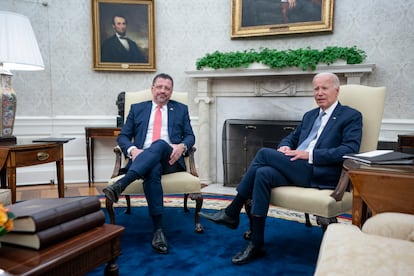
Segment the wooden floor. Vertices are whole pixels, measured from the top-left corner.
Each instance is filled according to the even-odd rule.
[[[26,200],[34,198],[58,198],[57,185],[55,184],[42,184],[39,185],[18,186],[16,192],[16,197],[17,201]],[[65,196],[71,197],[76,196],[83,196],[102,195],[102,189],[107,185],[106,181],[101,183],[93,183],[89,188],[88,183],[70,184],[65,185]]]

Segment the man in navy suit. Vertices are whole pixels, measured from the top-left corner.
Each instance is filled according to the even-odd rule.
[[[136,43],[129,38],[126,37],[127,21],[125,17],[120,15],[113,16],[113,21],[112,25],[115,32],[115,34],[104,41],[101,46],[101,62],[134,63],[148,63],[148,56],[140,49]]]
[[[264,255],[264,233],[265,223],[270,201],[271,189],[282,185],[295,185],[304,187],[331,188],[336,186],[342,169],[343,155],[359,152],[362,134],[362,116],[360,112],[347,106],[341,105],[338,101],[340,85],[338,77],[331,73],[319,73],[313,79],[314,98],[318,107],[304,114],[301,124],[290,134],[280,142],[278,149],[263,148],[259,150],[250,165],[245,175],[237,187],[237,195],[227,207],[215,213],[204,213],[200,212],[200,216],[204,217],[216,223],[225,225],[233,229],[238,228],[240,211],[248,199],[252,198],[252,238],[245,249],[236,254],[232,259],[233,264],[244,264]],[[320,114],[321,120],[317,123]]]
[[[106,187],[103,191],[109,200],[117,202],[121,193],[129,184],[137,179],[143,179],[144,192],[148,203],[149,213],[152,219],[154,227],[154,235],[152,243],[153,249],[159,253],[164,254],[168,253],[168,245],[162,229],[163,197],[161,182],[161,175],[186,170],[183,154],[195,144],[195,137],[190,122],[188,106],[170,99],[173,91],[173,79],[169,75],[162,73],[154,77],[151,89],[153,100],[132,104],[125,123],[117,139],[118,143],[124,154],[130,158],[125,176],[112,185]],[[160,138],[153,140],[154,124],[158,107],[161,112],[161,124]]]

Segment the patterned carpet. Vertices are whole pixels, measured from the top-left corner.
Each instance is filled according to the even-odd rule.
[[[294,211],[282,208],[275,206],[270,206],[268,216],[304,223],[305,219],[304,213]],[[230,196],[205,195],[204,194],[203,207],[201,208],[205,209],[218,210],[226,207],[234,197]],[[164,197],[164,207],[183,207],[183,195],[169,195]],[[131,196],[131,205],[134,207],[141,207],[148,206],[144,196]],[[349,214],[345,214],[342,216],[338,217],[338,222],[342,223],[351,224],[351,217]],[[113,206],[119,208],[126,207],[126,201],[124,197],[121,197],[118,202]],[[195,202],[189,198],[188,202],[188,206],[191,210],[195,208]],[[315,216],[311,215],[310,217],[312,225],[317,225]],[[100,198],[101,202],[102,208],[105,208],[105,197]]]

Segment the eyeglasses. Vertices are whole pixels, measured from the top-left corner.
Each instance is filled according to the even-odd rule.
[[[158,85],[153,87],[156,89],[159,90],[165,89],[164,90],[169,92],[173,89],[172,88],[168,86]]]

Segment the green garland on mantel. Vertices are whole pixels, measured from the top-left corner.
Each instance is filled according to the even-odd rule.
[[[360,64],[366,59],[366,52],[354,46],[350,47],[329,46],[321,50],[313,49],[309,47],[305,48],[301,48],[294,50],[280,50],[263,48],[259,51],[252,49],[243,51],[229,52],[224,53],[217,51],[207,54],[203,57],[197,60],[196,65],[197,70],[201,70],[204,68],[221,69],[232,68],[246,68],[253,63],[261,63],[272,68],[298,67],[305,71],[309,69],[313,71],[319,63],[331,64],[340,59],[346,61],[347,64]]]

